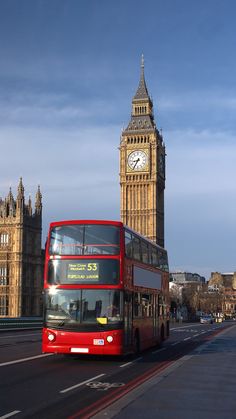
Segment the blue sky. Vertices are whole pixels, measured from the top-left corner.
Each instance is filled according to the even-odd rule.
[[[236,229],[235,219],[236,207],[236,143],[235,139],[236,129],[236,28],[235,24],[236,4],[233,0],[145,0],[20,0],[0,0],[0,155],[1,161],[0,196],[5,197],[11,186],[15,195],[20,176],[22,176],[26,195],[34,198],[38,183],[43,195],[43,241],[50,221],[62,219],[87,218],[120,219],[119,156],[118,148],[122,128],[127,126],[130,118],[132,98],[139,84],[141,53],[145,59],[145,75],[149,93],[153,99],[156,125],[162,129],[167,151],[167,172],[165,202],[165,238],[171,270],[185,270],[202,274],[208,279],[211,271],[229,272],[235,271]]]

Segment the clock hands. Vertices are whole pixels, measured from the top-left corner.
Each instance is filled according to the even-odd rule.
[[[138,162],[139,160],[140,162],[140,158],[138,157],[137,159],[132,162],[136,163],[133,165],[133,170],[135,168]]]

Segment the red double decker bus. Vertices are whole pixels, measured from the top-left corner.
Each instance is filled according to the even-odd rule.
[[[169,278],[167,252],[162,248],[119,222],[111,221],[85,220],[51,222],[47,241],[46,250],[44,288],[44,320],[42,348],[43,352],[113,355],[121,355],[139,351],[155,345],[166,339],[169,334]]]

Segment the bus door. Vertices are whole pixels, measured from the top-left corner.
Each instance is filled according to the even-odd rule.
[[[132,293],[125,291],[124,294],[124,345],[126,346],[130,346],[132,343]]]
[[[154,295],[152,296],[153,300],[153,335],[154,337],[158,337],[159,333],[158,331],[159,331],[159,297],[158,295]]]

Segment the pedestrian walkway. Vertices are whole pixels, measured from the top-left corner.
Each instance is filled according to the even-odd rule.
[[[111,418],[120,419],[129,419],[133,417],[136,419],[147,419],[151,418],[160,419],[236,419],[236,399],[235,395],[236,383],[236,326],[235,324],[199,347],[188,355],[184,356],[169,367],[104,410],[93,417],[93,419],[107,419]]]

